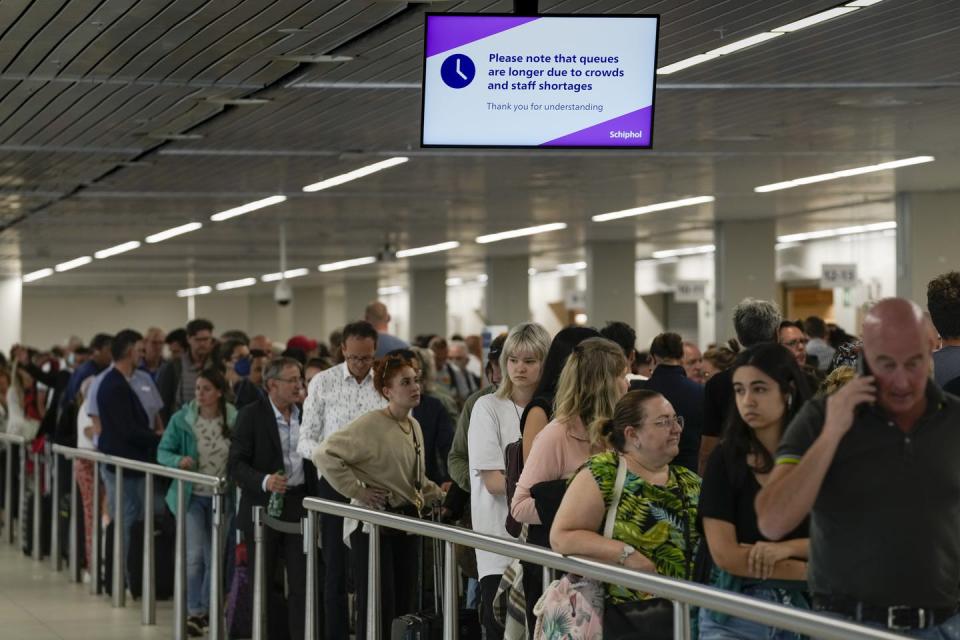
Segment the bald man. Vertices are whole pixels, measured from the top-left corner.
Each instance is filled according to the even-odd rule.
[[[409,348],[409,344],[401,339],[388,333],[389,324],[392,319],[385,304],[379,301],[373,301],[366,306],[365,310],[364,319],[372,325],[378,331],[377,349],[374,357],[381,358],[393,350]]]
[[[929,378],[931,355],[929,337],[922,309],[906,299],[890,298],[876,303],[864,320],[861,374],[828,398],[810,401],[792,421],[780,443],[775,469],[756,500],[759,528],[771,541],[782,538],[809,517],[810,539],[808,581],[816,609],[874,626],[925,638],[960,638],[960,484],[960,399],[942,392]],[[764,543],[757,561],[773,565],[780,557],[776,543]]]

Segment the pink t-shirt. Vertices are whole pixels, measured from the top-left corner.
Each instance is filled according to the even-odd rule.
[[[562,422],[557,420],[550,422],[535,438],[529,455],[517,484],[511,506],[511,513],[518,522],[530,524],[541,524],[530,489],[535,485],[542,482],[568,478],[574,475],[593,453],[585,427],[579,418]]]

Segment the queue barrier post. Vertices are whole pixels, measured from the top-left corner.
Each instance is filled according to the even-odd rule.
[[[381,556],[380,549],[380,529],[378,525],[370,524],[368,552],[367,585],[367,609],[366,614],[367,618],[367,637],[371,640],[381,640],[380,620],[381,616],[380,605],[380,560]],[[358,528],[364,526],[362,522],[358,524]]]
[[[145,476],[144,487],[143,547],[141,594],[141,625],[154,625],[156,618],[156,596],[154,584],[155,562],[154,517],[154,476],[148,472]]]
[[[33,489],[32,530],[32,556],[35,561],[39,562],[42,558],[42,551],[41,547],[42,537],[42,519],[41,515],[42,505],[42,475],[40,454],[35,451],[31,453],[31,458],[33,465],[33,473],[34,485]]]
[[[14,540],[14,517],[12,505],[13,491],[13,456],[14,446],[11,441],[5,439],[4,444],[5,448],[4,483],[4,513],[5,511],[4,524],[5,529],[4,536],[8,544],[13,546]]]
[[[117,464],[114,469],[115,481],[113,525],[113,537],[112,552],[113,556],[112,577],[112,603],[114,608],[123,608],[125,604],[126,586],[125,579],[124,528],[124,478],[123,469]]]
[[[225,518],[225,495],[219,491],[212,496],[211,552],[209,613],[209,640],[223,640],[225,635],[225,623],[223,601],[223,566],[225,538],[223,531]]]
[[[70,500],[68,546],[70,581],[77,583],[82,583],[82,578],[79,543],[78,527],[80,523],[79,504],[79,496],[78,485],[73,471],[76,466],[75,462],[71,464],[70,485]]]
[[[94,460],[92,464],[93,472],[92,499],[92,516],[90,565],[87,570],[90,575],[90,594],[99,596],[102,592],[102,583],[100,574],[101,540],[101,501],[100,496],[101,490],[100,463]]]
[[[304,552],[306,556],[305,614],[304,637],[310,639],[316,638],[318,630],[317,625],[318,620],[317,613],[317,513],[308,511],[302,522],[303,530]]]
[[[50,548],[51,562],[54,571],[58,572],[62,569],[61,546],[59,521],[60,507],[60,456],[52,453],[49,443],[46,443],[45,456],[50,462],[51,478],[50,484],[51,488],[51,544]]]
[[[674,601],[674,640],[690,640],[691,636],[691,632],[690,609],[688,604],[678,601]]]
[[[459,628],[458,617],[458,569],[456,561],[454,544],[449,541],[444,541],[443,591],[443,640],[457,640]]]
[[[266,601],[266,579],[264,575],[265,567],[265,552],[263,547],[264,537],[264,509],[260,506],[254,506],[253,511],[254,545],[255,549],[254,556],[254,569],[253,612],[252,624],[253,640],[266,640],[266,626],[267,622]]]
[[[186,554],[186,506],[185,481],[181,479],[176,479],[176,505],[177,509],[174,569],[174,640],[187,640],[187,631]]]
[[[18,518],[19,540],[22,547],[31,533],[27,527],[26,512],[27,508],[26,497],[27,471],[27,444],[24,440],[19,446],[19,474],[18,497]]]

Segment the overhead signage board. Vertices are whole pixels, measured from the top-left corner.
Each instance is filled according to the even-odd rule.
[[[695,302],[706,299],[706,290],[708,283],[706,280],[681,280],[676,283],[674,295],[674,301],[680,303]]]
[[[618,16],[556,15],[532,17],[498,14],[427,13],[425,27],[421,144],[425,147],[613,148],[651,148],[652,140],[657,44],[659,16],[639,15]]]
[[[858,285],[858,275],[857,264],[853,263],[846,264],[822,264],[821,289],[844,288],[852,287]]]

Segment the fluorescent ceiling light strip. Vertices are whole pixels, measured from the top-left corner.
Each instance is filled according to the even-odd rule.
[[[859,10],[858,6],[849,6],[837,7],[824,11],[770,30],[773,32],[784,33],[791,33],[832,19]]]
[[[341,185],[350,181],[365,177],[379,171],[399,165],[407,162],[410,159],[406,157],[395,157],[379,162],[351,171],[347,173],[305,186],[301,189],[305,192],[314,192]]]
[[[844,6],[851,7],[855,7],[860,8],[872,6],[882,1],[883,0],[854,0],[853,2],[849,2]]]
[[[703,245],[700,246],[678,249],[655,251],[652,255],[655,259],[685,256],[704,254],[715,252],[715,245]]]
[[[446,286],[451,287],[456,286],[460,286],[464,283],[463,278],[459,277],[451,277],[446,279]]]
[[[146,237],[146,243],[157,243],[171,238],[177,236],[197,230],[201,228],[202,224],[198,222],[193,222],[175,227]]]
[[[398,294],[403,292],[403,287],[398,285],[389,286],[381,287],[377,290],[378,295],[389,295]]]
[[[279,281],[283,279],[291,279],[308,275],[311,272],[306,268],[298,268],[294,269],[290,269],[283,272],[278,272],[261,275],[261,282],[270,282]]]
[[[871,165],[840,170],[831,173],[814,175],[755,187],[754,192],[763,193],[792,188],[820,182],[898,168],[935,161],[935,156],[917,156],[914,157]]]
[[[482,274],[478,275],[476,280],[478,283],[485,284],[488,282],[488,275],[486,274]]]
[[[216,290],[220,291],[246,287],[257,284],[257,278],[249,277],[236,280],[217,283],[215,286]]]
[[[587,268],[587,263],[583,261],[573,263],[561,264],[556,265],[556,270],[563,272],[574,272],[584,270]]]
[[[671,74],[708,61],[716,59],[719,55],[710,53],[703,53],[691,57],[657,69],[656,73],[659,75],[666,75]]]
[[[201,286],[199,287],[189,288],[177,291],[176,295],[179,297],[189,297],[199,295],[204,295],[208,294],[212,292],[212,288],[209,286]]]
[[[550,223],[547,224],[518,229],[479,236],[474,240],[478,243],[483,244],[544,233],[549,232],[566,229],[567,223]]]
[[[432,253],[451,250],[459,247],[461,243],[454,241],[442,243],[397,251],[396,254],[397,258],[407,258]]]
[[[602,222],[645,214],[660,211],[702,204],[711,203],[716,199],[712,196],[699,196],[673,201],[648,205],[630,209],[602,214],[594,215],[591,219],[596,222]]]
[[[142,244],[138,241],[132,241],[123,243],[94,253],[94,257],[98,259],[103,259],[129,251],[139,248]]]
[[[235,217],[260,209],[287,201],[287,197],[282,195],[276,195],[252,202],[211,215],[211,221],[223,221]]]
[[[777,33],[773,32],[764,32],[740,40],[707,52],[707,55],[727,55],[735,52],[779,37],[786,34],[781,32]]]
[[[811,240],[876,232],[896,229],[898,224],[894,221],[885,222],[831,229],[780,236],[776,239],[779,244],[786,244]]]
[[[54,269],[57,272],[63,272],[86,265],[92,262],[93,258],[89,256],[83,256],[55,265]]]
[[[351,259],[319,265],[318,270],[322,272],[326,272],[344,269],[359,266],[368,265],[377,262],[377,258],[373,256],[368,256],[366,257]]]
[[[51,268],[45,268],[29,273],[22,276],[21,280],[25,283],[29,283],[49,276],[54,274],[54,270]]]

